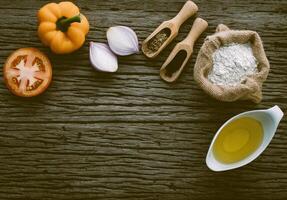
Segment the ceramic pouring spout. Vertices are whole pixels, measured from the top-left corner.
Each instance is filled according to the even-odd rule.
[[[276,124],[277,126],[281,120],[282,119],[284,115],[283,111],[278,107],[280,106],[275,105],[277,106],[275,106],[271,108],[266,110],[266,111],[271,117]]]

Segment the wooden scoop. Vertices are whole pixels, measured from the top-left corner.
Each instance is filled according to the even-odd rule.
[[[198,8],[196,4],[189,0],[185,4],[177,15],[172,19],[168,21],[163,22],[147,39],[143,41],[142,46],[142,52],[149,58],[153,58],[157,56],[177,35],[180,27],[188,18],[195,14],[198,10]]]
[[[204,20],[200,18],[196,18],[190,31],[187,37],[182,41],[176,45],[165,62],[162,66],[160,70],[160,75],[162,79],[168,82],[174,82],[180,75],[183,69],[187,63],[193,52],[194,43],[207,27],[208,23]]]

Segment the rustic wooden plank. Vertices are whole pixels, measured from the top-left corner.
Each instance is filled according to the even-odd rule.
[[[287,34],[287,2],[283,0],[264,1],[260,0],[234,1],[223,0],[195,1],[200,7],[199,15],[208,21],[210,26],[199,40],[195,47],[194,55],[186,71],[176,84],[167,84],[161,81],[158,75],[159,68],[175,44],[183,39],[190,29],[193,19],[184,24],[176,40],[155,60],[147,60],[142,54],[119,58],[120,68],[116,74],[109,75],[93,71],[88,60],[88,41],[106,42],[105,31],[108,27],[116,25],[126,25],[134,28],[142,42],[162,21],[173,17],[183,4],[184,0],[157,1],[149,0],[142,1],[138,0],[103,1],[85,0],[75,1],[90,20],[91,29],[84,47],[74,54],[66,56],[58,56],[53,54],[40,43],[36,33],[37,26],[36,11],[49,0],[17,0],[0,0],[0,62],[2,66],[9,54],[15,49],[28,46],[36,47],[47,53],[54,65],[54,82],[46,93],[31,100],[15,97],[8,92],[4,84],[0,84],[0,199],[138,199],[143,200],[176,199],[284,199],[287,195],[287,170],[286,137],[287,120],[284,118],[270,146],[256,161],[241,169],[222,173],[214,173],[207,169],[204,162],[206,152],[214,133],[223,122],[234,115],[247,110],[272,107],[276,103],[286,112],[287,72],[285,68],[286,64]],[[250,29],[258,31],[264,42],[265,50],[271,64],[271,72],[263,88],[264,98],[262,104],[256,105],[249,102],[222,103],[208,97],[194,82],[192,72],[196,55],[205,37],[213,33],[218,23],[225,23],[234,29]],[[3,82],[1,69],[0,82]]]
[[[239,193],[238,199],[257,195],[258,198],[263,198],[269,193],[277,192],[277,197],[283,197],[287,189],[279,186],[286,185],[286,169],[286,157],[284,145],[287,139],[283,131],[279,131],[269,148],[265,151],[263,155],[250,165],[239,170],[220,174],[209,171],[203,162],[208,144],[212,136],[211,132],[216,127],[206,128],[205,123],[198,123],[196,127],[193,123],[180,124],[152,123],[147,125],[143,123],[129,124],[77,124],[58,123],[54,124],[42,124],[36,127],[32,124],[19,124],[15,127],[6,128],[7,133],[1,134],[1,160],[0,171],[2,175],[0,181],[0,199],[7,197],[7,190],[12,197],[23,197],[23,193],[34,199],[47,197],[52,198],[68,199],[72,197],[76,199],[81,199],[83,195],[89,197],[115,198],[152,199],[178,197],[184,199],[191,195],[197,195],[200,199],[206,197],[219,197],[227,190]],[[53,191],[50,195],[44,194],[48,191]],[[66,196],[67,192],[73,196]],[[261,193],[257,192],[264,188]]]

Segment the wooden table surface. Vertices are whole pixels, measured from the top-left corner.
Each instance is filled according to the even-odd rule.
[[[119,58],[119,71],[114,74],[99,73],[92,69],[88,59],[89,41],[106,42],[105,33],[109,26],[122,25],[133,27],[141,42],[163,21],[174,17],[185,1],[181,0],[80,0],[75,2],[89,19],[91,27],[86,43],[79,51],[70,55],[62,56],[53,54],[41,44],[37,36],[37,10],[48,1],[42,0],[0,0],[0,63],[2,67],[7,56],[15,50],[22,47],[35,47],[47,53],[53,64],[53,81],[47,92],[40,96],[30,99],[17,98],[10,93],[3,83],[1,67],[0,102],[0,199],[48,199],[83,199],[87,200],[126,199],[151,200],[212,199],[287,199],[287,119],[283,119],[274,138],[269,146],[260,157],[247,166],[236,170],[219,173],[211,172],[204,163],[208,147],[217,129],[229,118],[241,112],[249,110],[267,108],[277,104],[286,112],[287,106],[287,2],[283,0],[240,0],[236,1],[222,0],[211,0],[195,1],[201,10],[197,14],[209,22],[209,27],[196,44],[194,54],[184,73],[176,84],[167,84],[159,78],[159,69],[174,45],[185,37],[191,27],[194,17],[183,25],[176,40],[156,60],[147,60],[142,54]],[[248,102],[223,103],[208,97],[196,84],[193,77],[193,68],[197,53],[206,36],[212,34],[219,23],[224,23],[234,29],[248,29],[258,31],[263,40],[267,56],[271,64],[271,72],[263,87],[264,100],[258,105]]]

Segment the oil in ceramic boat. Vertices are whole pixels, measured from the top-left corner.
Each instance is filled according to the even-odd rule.
[[[230,123],[223,128],[219,134],[217,139],[216,139],[213,147],[213,151],[214,155],[218,161],[229,164],[230,163],[234,163],[244,159],[255,151],[259,147],[263,140],[264,131],[261,122],[253,118],[249,117],[242,117]]]

